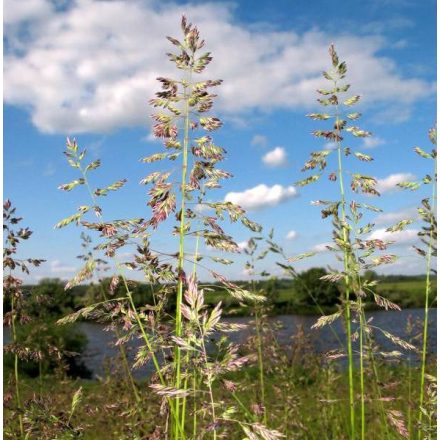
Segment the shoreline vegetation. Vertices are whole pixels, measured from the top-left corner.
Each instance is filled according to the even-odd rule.
[[[308,315],[321,314],[318,306],[327,313],[334,313],[339,305],[337,296],[328,296],[316,294],[316,302],[302,292],[293,280],[285,278],[274,278],[269,280],[251,281],[232,281],[243,289],[249,289],[251,284],[267,298],[267,308],[265,314],[270,316],[284,314],[301,314]],[[38,285],[23,285],[23,291],[29,295],[40,295],[41,291],[53,298],[62,298],[58,308],[54,305],[52,309],[56,318],[60,317],[60,309],[65,314],[72,313],[97,301],[95,296],[110,284],[111,279],[105,279],[100,282],[72,287],[67,299],[64,290],[65,282],[59,279],[42,279]],[[397,303],[402,309],[409,308],[423,308],[425,304],[425,275],[380,275],[374,274],[373,277],[380,282],[377,289],[380,295],[392,302]],[[231,297],[221,283],[210,282],[209,286],[211,290],[206,296],[206,305],[212,308],[221,300],[223,307],[223,316],[252,316],[254,312],[248,307],[242,305],[239,300]],[[131,281],[134,304],[140,307],[145,304],[151,304],[155,287],[142,282]],[[430,308],[437,307],[436,300],[436,277],[431,277],[432,290],[430,294],[429,303]],[[366,310],[382,310],[375,302],[365,302]],[[117,297],[124,293],[116,290],[113,295]],[[174,311],[175,304],[169,304],[170,308],[168,312]],[[8,304],[4,303],[4,310],[8,312]],[[318,269],[314,267],[311,271]]]

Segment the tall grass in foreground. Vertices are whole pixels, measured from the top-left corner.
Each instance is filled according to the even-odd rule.
[[[426,175],[423,182],[431,185],[432,189],[432,193],[430,199],[423,199],[422,205],[419,209],[419,214],[426,224],[423,229],[419,234],[422,238],[422,241],[427,247],[426,251],[416,248],[418,252],[426,257],[426,282],[425,301],[423,331],[423,338],[420,381],[419,416],[418,419],[419,426],[418,439],[422,439],[422,422],[423,416],[427,417],[430,422],[431,418],[424,407],[425,391],[425,378],[427,349],[428,337],[429,299],[431,291],[431,284],[432,258],[436,257],[437,251],[436,247],[437,233],[436,206],[437,165],[437,152],[435,147],[430,154],[423,151],[419,148],[415,148],[416,153],[425,158],[433,159],[434,164],[433,171],[433,175]],[[429,137],[433,145],[436,146],[436,128],[429,131]]]
[[[418,408],[418,431],[417,438],[421,440],[424,429],[423,418],[426,418],[431,425],[432,414],[428,413],[424,406],[425,402],[425,393],[426,365],[428,338],[429,315],[430,299],[432,289],[431,282],[431,272],[437,273],[432,266],[432,261],[437,255],[437,229],[436,206],[437,166],[437,150],[436,146],[437,138],[437,132],[436,128],[429,129],[429,138],[434,148],[429,153],[418,147],[414,148],[415,153],[422,158],[433,161],[432,174],[427,174],[421,181],[403,182],[399,184],[399,187],[410,190],[418,190],[422,184],[431,186],[431,196],[423,199],[418,210],[419,217],[424,223],[424,225],[419,233],[424,249],[414,246],[416,252],[426,260],[426,270],[424,312],[423,327],[423,335],[421,357],[420,382]],[[429,392],[432,397],[432,387],[435,378],[431,377],[429,379],[431,387]]]
[[[17,248],[21,241],[28,240],[32,234],[31,229],[15,226],[20,223],[22,219],[16,215],[16,208],[12,207],[10,200],[6,200],[3,204],[3,231],[5,242],[3,250],[3,268],[4,272],[3,281],[3,292],[4,298],[10,303],[10,312],[5,314],[3,323],[11,327],[12,333],[12,343],[3,347],[6,353],[12,353],[14,358],[14,378],[16,413],[18,417],[20,433],[22,439],[25,435],[25,429],[23,419],[23,404],[21,396],[21,391],[19,371],[19,362],[22,360],[30,360],[41,361],[41,352],[21,344],[18,338],[18,331],[17,326],[24,324],[30,321],[30,317],[26,312],[26,297],[22,290],[22,280],[14,275],[14,271],[19,270],[23,273],[29,274],[29,266],[37,267],[46,260],[29,258],[27,259],[20,259],[16,256]]]
[[[348,360],[347,374],[348,388],[349,439],[366,439],[366,403],[374,399],[379,402],[381,416],[388,439],[387,419],[402,436],[408,436],[401,412],[391,409],[385,409],[379,385],[380,381],[377,372],[376,357],[389,358],[399,356],[401,352],[375,353],[372,338],[373,331],[379,331],[394,343],[404,349],[416,349],[412,345],[389,333],[376,327],[365,318],[364,301],[367,295],[373,296],[376,303],[386,309],[401,309],[396,305],[374,292],[375,281],[370,281],[362,278],[362,272],[386,264],[392,263],[398,258],[394,255],[383,253],[391,242],[370,238],[374,227],[373,223],[360,224],[364,214],[369,212],[380,212],[380,209],[364,202],[348,199],[346,184],[348,156],[352,156],[362,162],[371,162],[374,158],[363,153],[354,151],[345,144],[344,135],[348,134],[358,138],[369,137],[371,133],[351,124],[361,117],[361,113],[352,111],[352,107],[360,101],[360,95],[345,96],[351,86],[344,81],[347,71],[346,63],[340,60],[332,44],[329,50],[332,67],[323,73],[323,77],[329,82],[329,88],[317,90],[321,97],[317,100],[324,108],[323,113],[312,113],[307,116],[318,121],[331,121],[332,127],[327,130],[314,130],[313,135],[329,143],[326,149],[311,153],[311,157],[304,166],[303,171],[317,170],[317,173],[297,182],[297,186],[305,186],[320,179],[329,165],[336,167],[327,175],[330,182],[338,182],[339,199],[335,201],[319,200],[312,203],[316,205],[323,205],[322,218],[332,217],[334,227],[333,236],[334,246],[326,246],[329,250],[342,255],[338,260],[342,262],[342,270],[337,269],[320,278],[331,283],[342,283],[341,310],[332,315],[320,317],[314,327],[318,328],[331,323],[343,316],[345,324],[346,336],[345,354]],[[350,170],[351,179],[350,186],[352,192],[375,196],[381,196],[375,188],[376,180],[368,175]],[[368,358],[375,386],[374,396],[370,397],[366,395],[366,362]],[[354,377],[355,363],[354,341],[358,342],[359,384],[355,383]],[[388,232],[397,232],[407,226],[408,222],[401,222],[387,229]],[[290,258],[291,263],[313,255],[312,251]],[[330,157],[336,155],[334,163],[330,163]],[[359,400],[355,397],[359,393]]]
[[[90,196],[90,204],[80,206],[77,213],[59,222],[56,227],[60,228],[75,222],[90,230],[100,232],[101,243],[95,248],[112,259],[117,270],[111,282],[108,299],[84,308],[60,321],[64,323],[81,318],[90,318],[122,327],[126,333],[117,340],[119,345],[140,334],[145,344],[137,353],[135,366],[141,366],[150,361],[154,364],[156,374],[150,387],[162,398],[166,421],[159,432],[167,438],[177,439],[209,437],[214,439],[231,424],[238,424],[248,436],[262,436],[268,439],[277,439],[279,434],[254,421],[242,421],[229,416],[237,410],[225,402],[218,403],[214,394],[214,385],[224,373],[235,371],[250,361],[250,357],[240,357],[237,346],[222,338],[214,354],[208,353],[207,344],[214,333],[239,330],[240,326],[221,323],[221,302],[209,313],[205,301],[205,290],[198,285],[198,270],[203,269],[223,285],[232,296],[242,301],[260,301],[264,298],[227,281],[222,275],[200,263],[204,256],[198,252],[199,239],[203,239],[205,244],[220,251],[238,252],[239,248],[232,238],[226,234],[218,222],[227,218],[232,222],[239,221],[252,231],[259,232],[261,227],[247,218],[242,208],[229,202],[206,202],[205,197],[208,189],[219,188],[221,179],[230,178],[231,174],[216,167],[226,154],[225,149],[215,144],[210,134],[223,124],[217,117],[203,115],[211,111],[215,95],[210,92],[211,88],[221,85],[221,80],[197,80],[196,76],[203,72],[212,59],[209,52],[200,52],[206,43],[200,38],[198,29],[183,17],[181,24],[183,40],[167,37],[178,51],[167,56],[182,73],[181,79],[158,77],[162,88],[149,103],[159,110],[151,116],[155,122],[153,134],[162,141],[165,150],[140,159],[144,163],[181,160],[179,169],[154,171],[141,180],[141,185],[150,185],[148,204],[153,212],[151,218],[105,221],[99,199],[123,187],[127,179],[120,180],[106,187],[93,189],[88,176],[101,165],[99,159],[85,165],[86,151],[80,150],[75,140],[68,140],[66,154],[70,166],[79,171],[80,176],[69,183],[60,186],[61,190],[70,191],[79,186],[85,186]],[[154,303],[137,309],[134,303],[129,281],[123,272],[126,268],[141,272],[152,288]],[[177,222],[172,231],[178,240],[177,253],[164,252],[151,248],[150,237],[161,224],[169,222],[174,214]],[[96,256],[90,254],[82,270],[66,285],[67,289],[94,276],[97,265]],[[134,260],[120,262],[117,255],[124,246],[134,246],[136,250]],[[124,285],[125,297],[111,298],[120,281]],[[214,263],[231,264],[231,260],[218,257],[209,257]],[[87,221],[85,216],[94,213],[98,221]],[[176,310],[172,318],[164,311],[171,307]],[[243,403],[232,392],[233,399],[245,410]],[[192,418],[187,416],[190,402],[193,406]],[[195,253],[188,251],[195,238]]]
[[[19,258],[17,255],[20,244],[31,237],[32,231],[27,227],[18,226],[23,219],[17,216],[16,209],[8,199],[3,204],[3,228],[5,241],[3,251],[3,295],[4,305],[9,305],[9,311],[5,312],[3,318],[4,325],[11,327],[11,342],[3,345],[4,355],[13,355],[13,379],[14,399],[7,390],[4,395],[4,407],[11,411],[8,416],[9,422],[5,423],[4,432],[5,438],[18,438],[22,440],[30,438],[37,431],[36,424],[46,425],[41,431],[51,431],[52,438],[73,438],[80,434],[80,427],[71,425],[71,419],[81,398],[81,387],[73,393],[70,410],[67,414],[55,414],[55,410],[43,395],[43,362],[56,363],[62,372],[66,356],[72,356],[65,350],[63,338],[52,334],[47,323],[42,316],[35,314],[35,308],[43,308],[51,299],[44,295],[35,295],[31,292],[24,292],[23,283],[16,272],[30,275],[30,267],[38,267],[46,260],[31,258]],[[39,382],[39,392],[28,397],[24,379],[20,373],[22,367],[31,363],[38,364]],[[57,436],[53,436],[55,431],[47,426],[56,424]],[[23,331],[25,326],[33,331]],[[18,430],[15,429],[18,421]]]

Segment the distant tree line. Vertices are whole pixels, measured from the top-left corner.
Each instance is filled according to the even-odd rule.
[[[294,311],[293,307],[301,308],[318,306],[331,307],[338,304],[340,295],[339,286],[335,283],[330,283],[319,279],[328,273],[325,268],[312,268],[300,273],[296,279],[278,278],[261,279],[255,282],[255,287],[265,295],[267,299],[266,303],[276,314],[280,308],[285,308],[288,304],[290,312]],[[105,278],[101,282],[77,286],[66,292],[64,288],[65,282],[59,279],[46,278],[41,280],[37,285],[23,285],[23,291],[31,298],[29,314],[42,314],[47,318],[59,318],[75,311],[82,307],[103,301],[103,292],[109,292],[110,288],[111,278]],[[130,284],[134,301],[137,306],[154,303],[154,294],[159,290],[159,286],[131,280]],[[397,283],[423,280],[423,275],[380,275],[373,271],[368,271],[363,275],[366,279],[379,281],[383,283]],[[210,282],[207,298],[208,303],[212,297],[213,303],[223,295],[227,313],[228,305],[233,306],[236,300],[230,299],[227,292],[221,284],[216,282]],[[109,298],[119,298],[127,296],[124,285],[120,282]],[[170,295],[167,306],[169,312],[173,311],[175,306],[174,296]],[[233,282],[245,289],[251,287],[250,282],[241,280]],[[9,302],[4,302],[4,312],[8,312]],[[43,305],[37,298],[49,298]]]

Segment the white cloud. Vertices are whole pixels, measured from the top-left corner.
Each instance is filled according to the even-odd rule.
[[[377,147],[381,145],[385,144],[385,140],[379,137],[366,137],[364,139],[362,147],[368,149],[376,148]]]
[[[297,236],[298,235],[296,231],[292,230],[287,233],[286,238],[288,240],[294,240]]]
[[[141,140],[145,142],[156,142],[160,143],[161,141],[162,140],[156,137],[155,138],[153,131],[151,130],[148,134],[148,135],[142,137]]]
[[[271,167],[279,167],[283,165],[287,164],[287,154],[284,148],[282,147],[275,147],[275,148],[267,153],[262,157],[262,161],[267,165]]]
[[[384,241],[391,241],[395,242],[400,245],[411,243],[417,241],[418,237],[418,230],[414,229],[406,229],[402,231],[394,232],[387,232],[385,227],[381,229],[378,229],[371,233],[368,239],[372,240],[377,239]]]
[[[364,97],[364,106],[393,103],[402,116],[409,117],[413,104],[435,92],[435,84],[421,79],[404,77],[393,60],[382,55],[388,44],[387,39],[376,36],[358,36],[348,33],[331,35],[316,28],[301,34],[291,31],[276,31],[262,24],[243,25],[234,18],[232,4],[206,3],[181,5],[154,1],[107,1],[79,0],[55,11],[50,0],[8,0],[5,5],[5,37],[7,41],[4,63],[4,97],[6,103],[30,109],[32,121],[41,131],[66,133],[77,132],[107,132],[121,127],[143,125],[149,111],[145,103],[159,89],[155,77],[175,75],[175,71],[164,55],[170,48],[165,35],[178,36],[180,16],[184,12],[198,26],[215,58],[208,72],[210,78],[222,78],[226,82],[219,89],[218,108],[228,117],[237,117],[251,110],[298,109],[315,108],[315,89],[325,85],[320,72],[329,65],[327,50],[330,41],[334,42],[342,58],[347,61],[349,70],[347,78]],[[25,26],[26,32],[17,31]]]
[[[327,242],[323,243],[320,243],[314,246],[312,249],[315,252],[321,253],[322,252],[328,252],[329,250],[327,247],[327,246],[334,247],[334,243],[332,242]]]
[[[7,26],[11,26],[28,21],[35,20],[40,20],[49,16],[52,12],[52,8],[50,3],[44,0],[5,0],[3,9],[4,13],[4,24]]]
[[[385,194],[383,193],[395,191],[399,189],[396,185],[399,183],[406,181],[411,181],[417,178],[411,173],[395,173],[397,174],[392,174],[382,179],[377,179],[376,189],[378,190],[380,194]]]
[[[251,141],[251,145],[254,146],[265,148],[267,145],[267,137],[263,135],[255,134],[257,135],[254,135]]]
[[[255,210],[267,207],[275,206],[287,200],[297,196],[297,191],[293,186],[283,187],[282,185],[276,184],[270,187],[264,184],[261,184],[241,192],[230,192],[225,196],[225,200],[239,205],[246,210]]]
[[[208,205],[204,204],[201,204],[197,203],[194,208],[194,212],[195,211],[199,213],[205,212],[210,210],[211,209]]]
[[[411,108],[408,106],[401,107],[397,105],[390,103],[390,104],[378,111],[372,116],[372,120],[377,124],[386,125],[390,123],[401,123],[406,121],[410,119],[411,115]]]
[[[241,275],[247,278],[251,277],[253,274],[253,273],[252,269],[246,269],[246,268],[241,271]]]
[[[60,260],[53,260],[50,264],[50,272],[53,274],[58,274],[62,275],[62,274],[66,275],[72,273],[76,271],[76,268],[72,266],[63,265]]]
[[[241,252],[242,251],[243,251],[248,248],[248,243],[250,243],[246,240],[247,241],[242,241],[238,243],[237,244],[237,245]]]
[[[325,142],[324,149],[326,150],[330,150],[332,151],[337,149],[337,143],[333,142],[327,142],[326,144]]]
[[[418,215],[417,208],[408,208],[397,211],[379,214],[373,222],[378,225],[385,224],[391,224],[396,223],[404,219],[416,219]]]
[[[415,26],[414,22],[410,19],[405,17],[391,17],[391,18],[378,21],[369,22],[362,26],[362,31],[364,32],[377,34],[392,30],[410,29]],[[402,1],[398,0],[398,3],[402,3]],[[393,3],[396,1],[394,0],[391,2]],[[392,3],[387,1],[386,3]]]

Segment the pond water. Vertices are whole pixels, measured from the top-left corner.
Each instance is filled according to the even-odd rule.
[[[311,328],[318,316],[288,315],[282,315],[269,318],[281,324],[277,331],[277,339],[280,344],[294,344],[292,337],[301,329],[309,336],[313,347],[318,353],[340,348],[346,339],[342,323],[337,322],[331,326],[326,326],[317,330]],[[119,348],[112,346],[115,339],[114,334],[103,330],[104,326],[97,324],[84,322],[79,324],[80,329],[86,334],[89,342],[86,350],[82,358],[85,364],[92,372],[95,378],[106,374],[106,366],[119,355]],[[409,340],[407,329],[408,320],[411,319],[413,323],[419,322],[418,332],[420,332],[424,309],[406,309],[401,311],[375,311],[367,313],[367,319],[371,319],[370,324],[388,332],[405,340]],[[412,362],[416,362],[417,355],[401,349],[384,336],[380,331],[376,331],[374,335],[376,341],[383,351],[400,350],[405,358]],[[430,309],[429,318],[430,322],[429,331],[429,353],[436,354],[437,339],[436,322],[437,309]],[[229,338],[234,342],[244,342],[252,333],[252,325],[248,328],[234,333],[229,333]],[[126,345],[130,361],[134,358],[136,347],[142,344],[142,340],[132,340]],[[251,323],[251,318],[244,317],[236,318],[223,318],[224,322],[240,323],[245,324]],[[134,372],[135,377],[143,377],[153,370],[151,364],[144,367]],[[353,327],[353,332],[357,329]]]

